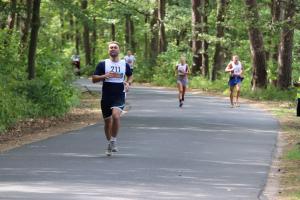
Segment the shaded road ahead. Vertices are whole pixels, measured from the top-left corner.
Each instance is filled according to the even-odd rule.
[[[161,199],[188,200],[257,200],[266,182],[273,151],[275,147],[278,130],[278,124],[269,114],[246,105],[233,109],[229,108],[227,100],[211,97],[188,94],[184,107],[180,110],[176,97],[176,91],[139,87],[131,89],[128,98],[129,112],[122,117],[122,125],[119,137],[119,146],[120,152],[111,157],[105,157],[104,150],[106,143],[103,132],[103,122],[53,138],[27,145],[0,155],[0,199],[10,200],[15,199],[45,200],[43,199],[74,200],[134,200],[138,199],[155,200]]]

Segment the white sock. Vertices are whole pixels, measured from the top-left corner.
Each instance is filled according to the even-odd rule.
[[[111,137],[110,141],[112,141],[116,142],[117,138],[115,137]]]

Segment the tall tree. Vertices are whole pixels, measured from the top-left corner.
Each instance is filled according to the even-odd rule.
[[[37,44],[39,27],[40,27],[40,6],[41,0],[33,0],[32,18],[31,21],[31,31],[29,47],[28,58],[28,79],[31,80],[35,78],[35,60]]]
[[[166,0],[157,0],[158,4],[158,18],[159,36],[159,52],[163,52],[167,51],[167,40],[165,31],[165,27],[164,22],[166,10]]]
[[[148,35],[148,31],[144,31],[144,57],[147,61],[149,57],[150,52],[149,54],[149,44]],[[145,14],[144,19],[145,24],[148,24],[149,22],[149,17],[151,17],[147,14]]]
[[[126,14],[125,17],[125,35],[126,49],[130,49],[135,52],[135,48],[134,33],[134,25],[133,21],[131,17],[131,14]]]
[[[158,46],[159,48],[159,33],[157,25],[158,17],[158,10],[156,7],[153,12],[152,17],[150,23],[151,36],[150,49],[151,47],[150,52],[151,62],[154,64],[159,51]]]
[[[70,11],[68,15],[69,19],[69,30],[67,34],[67,38],[68,40],[73,42],[74,38],[74,31],[75,33],[74,28],[74,17],[72,13]]]
[[[277,23],[281,20],[283,12],[282,14],[281,9],[281,1],[279,0],[272,0],[271,4],[271,8],[272,22],[271,22],[274,29],[276,29]],[[278,54],[278,44],[276,40],[272,46],[274,46],[274,53],[272,54],[272,58],[277,64]]]
[[[8,29],[11,30],[14,28],[15,20],[16,16],[17,0],[11,0],[10,3],[10,13],[7,20]]]
[[[203,76],[208,77],[209,75],[209,66],[208,47],[209,45],[207,39],[203,38],[202,41],[202,53],[201,51],[202,58],[201,71]],[[201,7],[202,9],[200,13],[201,15],[201,23],[202,33],[208,35],[208,11],[209,1],[207,0],[201,0]]]
[[[256,0],[245,0],[246,8],[246,12],[247,18],[249,21],[248,28],[248,32],[250,43],[251,54],[253,65],[253,66],[252,89],[255,90],[257,88],[266,88],[267,84],[266,58],[263,41],[263,36],[260,30],[258,23],[260,21],[258,11],[257,4]]]
[[[96,64],[96,54],[97,38],[97,22],[95,14],[94,14],[93,18],[93,22],[92,37],[92,64],[94,67]],[[93,0],[92,2],[94,7],[96,7],[96,0]]]
[[[277,84],[278,88],[283,89],[287,89],[290,85],[291,87],[292,64],[292,51],[293,47],[294,27],[294,22],[293,18],[295,13],[296,1],[297,0],[288,0],[284,2],[285,6],[283,7],[284,11],[284,22],[281,33],[278,57],[278,78],[277,76],[278,81]]]
[[[75,18],[75,33],[76,31],[75,36],[75,44],[76,54],[79,55],[80,53],[80,47],[81,39],[80,28],[79,23],[77,18]]]
[[[201,2],[198,0],[191,0],[192,2],[192,44],[193,58],[192,73],[194,74],[199,71],[202,64],[202,59],[201,50],[202,44],[199,38],[198,33],[199,35],[202,31],[200,24],[201,26],[201,17],[200,13],[201,7]]]
[[[21,22],[21,35],[20,50],[20,54],[22,55],[27,47],[28,34],[30,29],[30,25],[32,9],[32,5],[33,1],[31,0],[26,0],[25,6],[24,7],[26,8],[26,12],[24,13],[22,13]]]
[[[280,25],[282,19],[281,4],[281,0],[272,0],[270,4],[271,18],[271,30],[267,33],[268,37],[268,43],[270,47],[266,52],[266,58],[269,62],[270,59],[272,64],[270,67],[270,73],[272,73],[268,76],[271,78],[271,82],[275,87],[277,84],[277,77],[273,76],[276,74],[277,75],[276,71],[278,66],[278,50],[280,39],[280,34],[279,23]]]
[[[87,66],[92,64],[91,61],[91,52],[90,43],[90,39],[89,32],[90,34],[88,20],[87,14],[83,22],[83,39],[85,54],[85,61]],[[88,5],[88,1],[86,0],[82,0],[81,3],[81,7],[84,13],[87,13],[85,12],[87,9]]]
[[[224,24],[226,11],[228,6],[229,0],[218,0],[217,3],[218,7],[217,8],[217,12],[216,31],[216,35],[217,39],[219,39],[216,43],[214,56],[213,61],[212,71],[211,80],[214,81],[217,79],[218,75],[218,74],[223,66],[225,61],[224,60],[224,48],[220,40],[222,40],[224,36]]]
[[[65,26],[65,16],[64,9],[62,6],[59,11],[60,20],[60,24],[61,30],[60,28],[61,34],[61,40],[60,38],[61,42],[61,45],[64,46],[66,38],[65,31],[64,32]]]
[[[111,40],[114,41],[116,40],[116,31],[115,24],[113,23],[111,23]]]

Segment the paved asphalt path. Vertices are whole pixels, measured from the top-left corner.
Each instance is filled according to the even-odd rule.
[[[129,112],[124,115],[121,120],[122,125],[119,136],[119,152],[111,157],[105,157],[104,152],[106,144],[103,132],[103,122],[66,134],[35,143],[4,153],[0,155],[0,200],[6,200],[131,200],[249,200],[258,200],[265,185],[278,133],[278,122],[264,111],[245,105],[233,109],[228,107],[228,100],[212,97],[187,94],[184,107],[179,109],[175,90],[136,87],[131,89],[128,95]],[[92,89],[98,89],[95,85]]]

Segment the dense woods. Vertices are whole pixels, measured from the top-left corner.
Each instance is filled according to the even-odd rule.
[[[87,76],[92,73],[98,61],[107,57],[107,42],[113,40],[119,41],[121,45],[121,50],[124,56],[127,50],[132,50],[138,60],[134,76],[135,81],[144,81],[162,85],[175,85],[174,68],[181,55],[185,55],[192,72],[190,79],[190,86],[205,89],[226,90],[228,77],[224,70],[232,55],[238,54],[245,69],[245,79],[243,85],[246,94],[268,94],[268,92],[256,93],[260,91],[278,91],[282,94],[276,96],[271,92],[272,98],[285,97],[290,100],[294,98],[293,81],[298,80],[300,73],[300,17],[299,13],[300,7],[298,0],[215,0],[211,1],[205,0],[88,0],[0,0],[0,7],[0,112],[0,131],[20,119],[26,118],[62,115],[78,102],[78,93],[72,86],[72,82],[75,78],[74,69],[71,63],[71,55],[80,55],[81,74]]]

